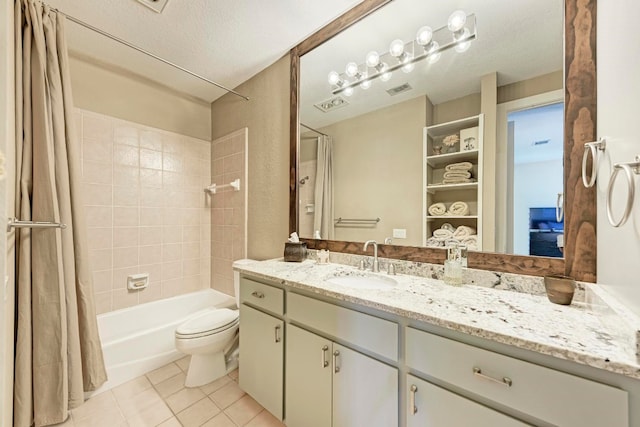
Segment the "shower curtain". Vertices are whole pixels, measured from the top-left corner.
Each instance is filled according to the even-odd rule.
[[[331,136],[324,135],[318,138],[317,159],[317,165],[315,185],[315,203],[314,226],[313,231],[318,230],[322,239],[334,239],[334,233],[333,190],[333,145]]]
[[[64,422],[69,410],[83,403],[83,392],[95,389],[107,380],[97,326],[88,258],[86,231],[80,197],[81,190],[80,147],[73,126],[68,57],[64,31],[65,17],[34,0],[15,0],[16,88],[16,217],[23,220],[63,222],[68,228],[20,229],[16,231],[16,328],[14,406],[14,427],[41,426]]]

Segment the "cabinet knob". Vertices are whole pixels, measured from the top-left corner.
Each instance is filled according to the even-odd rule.
[[[415,399],[418,388],[414,383],[410,388],[410,410],[412,415],[416,414],[418,410]]]

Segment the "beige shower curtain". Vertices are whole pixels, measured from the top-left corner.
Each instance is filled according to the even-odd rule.
[[[86,230],[80,197],[81,188],[80,147],[73,129],[72,103],[66,42],[64,36],[65,17],[32,0],[15,0],[16,78],[16,217],[22,220],[63,222],[67,229],[18,229],[16,239],[16,341],[14,407],[14,427],[41,426],[64,422],[69,410],[83,403],[83,392],[97,388],[106,380],[106,375],[97,326],[88,258]]]
[[[333,190],[333,145],[331,137],[325,135],[318,138],[316,179],[315,182],[315,201],[314,226],[313,231],[319,231],[322,239],[334,239],[334,233]]]

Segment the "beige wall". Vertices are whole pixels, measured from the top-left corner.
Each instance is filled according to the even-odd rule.
[[[210,142],[193,138],[78,109],[75,116],[83,145],[83,184],[88,230],[88,242],[92,267],[97,312],[102,313],[210,287],[211,199],[202,191],[211,180]],[[127,291],[127,275],[145,273],[150,275],[148,289]]]
[[[382,218],[377,226],[369,228],[345,227],[336,226],[335,235],[336,240],[362,241],[373,239],[379,242],[392,235],[393,228],[407,230],[407,239],[394,239],[394,244],[409,245],[422,245],[422,184],[423,129],[425,125],[426,109],[425,96],[414,99],[325,127],[321,131],[333,137],[334,145],[334,207],[335,217],[356,218]]]
[[[497,101],[499,104],[540,94],[564,88],[564,84],[563,69],[558,71],[536,77],[531,79],[502,86],[498,88]]]
[[[289,73],[290,60],[288,55],[238,87],[238,91],[249,97],[251,101],[246,101],[232,94],[227,94],[212,104],[212,138],[214,139],[248,126],[249,141],[248,148],[248,209],[250,213],[248,219],[248,258],[264,259],[282,256],[285,242],[288,236],[289,186]]]
[[[99,63],[81,56],[71,55],[70,61],[71,77],[74,102],[76,107],[160,129],[211,141],[211,109],[208,103],[181,94],[173,90],[113,66]]]
[[[13,214],[14,160],[15,117],[14,112],[14,81],[13,2],[7,1],[0,4],[0,92],[7,95],[0,97],[0,151],[5,157],[4,171],[5,175],[4,181],[0,180],[0,212],[5,219]],[[13,347],[14,309],[14,275],[9,266],[13,265],[14,251],[13,233],[9,233],[6,239],[0,239],[0,252],[8,255],[0,257],[0,426],[12,426],[13,388]],[[5,289],[5,274],[8,275],[7,287]]]
[[[438,124],[456,120],[480,114],[481,104],[481,97],[480,93],[476,93],[470,95],[445,102],[433,106],[433,117],[432,124]]]

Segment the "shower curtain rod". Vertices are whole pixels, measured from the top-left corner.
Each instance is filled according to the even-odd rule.
[[[324,136],[328,136],[328,135],[321,132],[302,123],[300,123],[300,125],[314,132]]]
[[[104,36],[124,45],[164,63],[170,66],[180,70],[190,75],[213,85],[237,96],[249,101],[249,97],[243,95],[216,82],[169,61],[133,44],[89,24],[79,19],[65,13],[49,5],[50,9],[62,14],[69,20],[88,29],[98,33]]]

